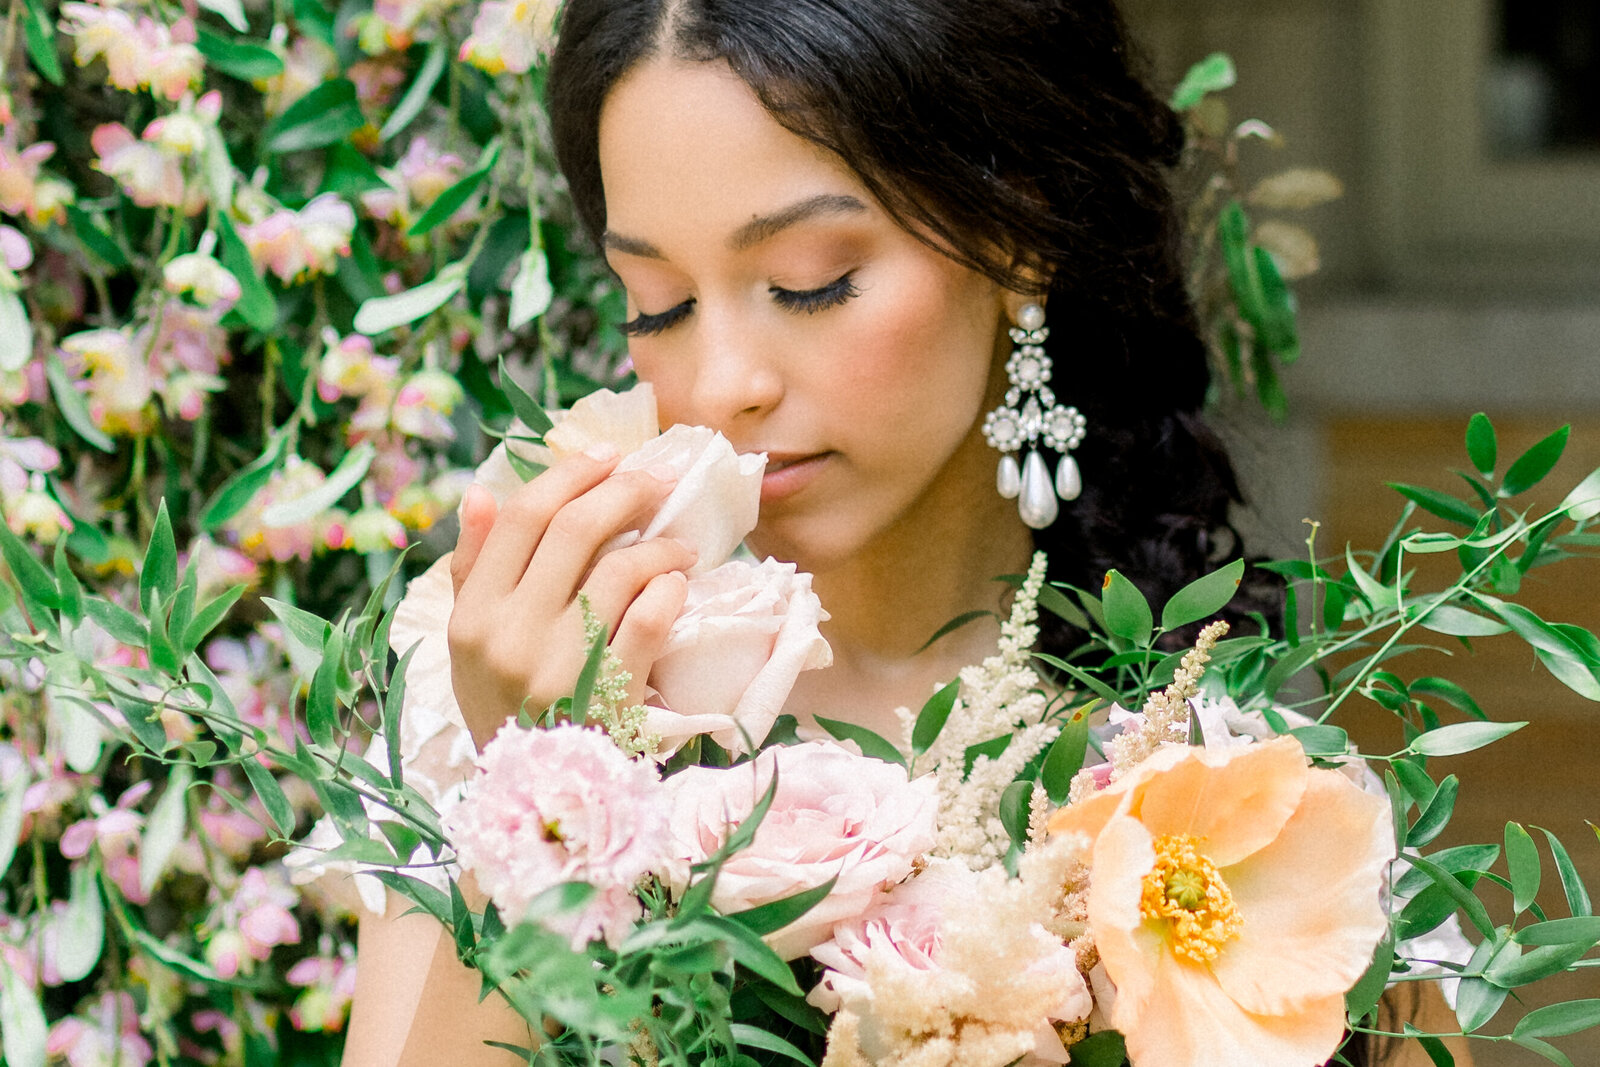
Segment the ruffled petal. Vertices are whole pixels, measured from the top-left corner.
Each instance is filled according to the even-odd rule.
[[[1235,749],[1176,748],[1180,762],[1159,759],[1174,749],[1156,753],[1132,771],[1129,812],[1140,819],[1152,836],[1190,834],[1202,839],[1202,850],[1219,867],[1229,867],[1274,841],[1300,804],[1309,772],[1303,750],[1292,737]]]

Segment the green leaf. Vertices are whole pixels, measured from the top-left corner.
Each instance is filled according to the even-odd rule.
[[[1114,1030],[1105,1030],[1093,1034],[1071,1047],[1071,1063],[1076,1067],[1123,1067],[1127,1060],[1125,1041],[1122,1034]]]
[[[1437,885],[1441,886],[1485,938],[1493,937],[1494,927],[1482,902],[1458,879],[1457,875],[1420,856],[1408,854],[1403,858],[1414,867],[1422,871]]]
[[[93,971],[103,952],[105,940],[104,921],[104,903],[99,886],[97,865],[90,863],[79,863],[72,868],[68,906],[57,929],[56,966],[61,978],[68,982],[81,981]]]
[[[1485,971],[1484,978],[1497,986],[1509,989],[1537,982],[1566,971],[1574,963],[1585,956],[1593,946],[1581,942],[1576,944],[1542,945],[1518,956],[1498,956]]]
[[[924,705],[919,714],[912,731],[912,747],[915,754],[920,755],[928,751],[936,741],[954,708],[960,689],[960,682],[958,678],[940,688]]]
[[[254,758],[246,758],[240,764],[268,815],[273,821],[282,837],[287,838],[293,834],[296,820],[293,809],[282,788],[268,769]]]
[[[1567,850],[1551,831],[1541,828],[1547,839],[1560,876],[1570,912],[1574,916],[1587,916],[1591,914],[1591,902],[1586,889]]]
[[[1512,1032],[1515,1037],[1553,1037],[1569,1035],[1600,1025],[1600,998],[1570,1001],[1551,1005],[1533,1010],[1517,1022]]]
[[[1475,529],[1481,513],[1474,507],[1447,493],[1431,488],[1391,482],[1388,486],[1415,503],[1424,510],[1440,518]]]
[[[31,783],[25,761],[13,773],[0,794],[0,878],[4,877],[14,857],[16,848],[19,842],[23,814],[24,794]]]
[[[998,807],[998,814],[1003,828],[1014,846],[1019,849],[1027,846],[1034,782],[1025,779],[1010,782],[1002,792]]]
[[[45,1014],[32,989],[24,984],[17,970],[9,966],[0,969],[0,1036],[3,1040],[4,1062],[11,1067],[44,1067],[47,1061],[46,1047],[47,1027]]]
[[[1039,779],[1052,803],[1059,805],[1067,801],[1073,777],[1081,770],[1087,754],[1089,738],[1089,711],[1093,704],[1086,704],[1069,715],[1060,733],[1049,749],[1040,770]]]
[[[838,881],[836,877],[816,887],[796,893],[790,896],[738,912],[730,913],[726,917],[758,936],[764,936],[775,932],[789,925],[810,911],[830,893]]]
[[[1449,775],[1439,784],[1432,797],[1408,832],[1407,843],[1415,848],[1430,844],[1449,823],[1459,791],[1459,779],[1454,775]]]
[[[1438,1037],[1424,1033],[1408,1022],[1405,1024],[1404,1031],[1410,1038],[1418,1042],[1427,1053],[1434,1067],[1455,1067],[1455,1057]]]
[[[85,248],[114,270],[121,270],[129,265],[126,255],[111,235],[101,228],[89,213],[75,205],[68,205],[66,209],[70,226],[74,234]]]
[[[1536,649],[1536,656],[1551,674],[1574,691],[1592,701],[1600,701],[1600,680],[1592,668],[1574,659],[1550,653],[1543,649]]]
[[[432,313],[450,301],[465,286],[467,274],[462,263],[454,263],[441,270],[433,279],[398,294],[372,298],[364,301],[356,313],[353,324],[356,330],[366,335],[373,336],[412,322]]]
[[[786,1040],[750,1024],[732,1022],[729,1027],[735,1041],[738,1045],[776,1053],[806,1067],[815,1067],[814,1061],[796,1046]]]
[[[442,191],[412,225],[408,232],[410,236],[416,237],[425,235],[452,217],[478,190],[489,176],[500,152],[499,142],[493,142],[484,152],[477,167]]]
[[[1059,658],[1046,653],[1034,653],[1034,658],[1066,674],[1082,684],[1102,699],[1114,704],[1120,702],[1120,695],[1099,679],[1075,666]]]
[[[175,764],[164,791],[152,811],[143,834],[139,866],[139,886],[147,896],[165,872],[175,850],[184,837],[187,827],[187,792],[193,780],[193,768],[187,764]]]
[[[1559,1049],[1538,1038],[1532,1037],[1514,1037],[1511,1040],[1520,1047],[1533,1051],[1560,1067],[1574,1067],[1570,1058]]]
[[[1515,822],[1507,822],[1505,829],[1505,853],[1513,889],[1515,913],[1520,915],[1532,905],[1537,896],[1541,881],[1541,861],[1537,847],[1525,828]]]
[[[554,290],[549,274],[549,266],[544,248],[533,244],[520,256],[518,269],[509,287],[511,298],[507,321],[508,330],[519,329],[545,313],[548,309],[554,296]]]
[[[1466,449],[1470,460],[1478,471],[1486,478],[1492,477],[1497,461],[1497,439],[1496,432],[1491,421],[1486,414],[1479,412],[1471,416],[1466,433]]]
[[[1530,448],[1510,466],[1503,479],[1498,495],[1502,497],[1516,496],[1534,487],[1549,473],[1562,456],[1571,430],[1570,424],[1559,429]]]
[[[583,726],[587,721],[588,712],[591,705],[594,685],[597,679],[603,662],[608,636],[603,627],[589,648],[584,664],[576,681],[570,709],[571,722]]]
[[[335,469],[315,488],[297,497],[271,504],[261,512],[261,523],[270,529],[292,526],[314,519],[335,505],[364,478],[376,454],[375,448],[371,442],[363,442],[345,454]]]
[[[1417,805],[1420,809],[1424,809],[1437,793],[1438,786],[1421,766],[1414,762],[1404,759],[1398,759],[1390,762],[1390,768],[1404,787],[1407,794]]]
[[[1075,605],[1058,589],[1052,585],[1046,585],[1041,587],[1038,599],[1039,606],[1063,619],[1071,625],[1081,630],[1088,631],[1093,630],[1093,624],[1087,615]]]
[[[1469,887],[1476,884],[1479,876],[1490,869],[1498,860],[1501,853],[1500,845],[1478,844],[1442,849],[1429,857],[1438,867],[1458,875],[1465,875],[1460,880]],[[1423,888],[1433,883],[1428,873],[1414,869],[1405,872],[1396,882],[1394,891],[1397,897],[1410,897]]]
[[[1253,246],[1251,252],[1262,298],[1262,319],[1258,326],[1258,347],[1255,358],[1258,370],[1262,364],[1270,365],[1267,353],[1276,354],[1285,365],[1292,363],[1299,357],[1300,345],[1296,317],[1296,304],[1275,260],[1268,250],[1259,246]],[[1280,418],[1287,413],[1287,405],[1274,370],[1270,378],[1273,387],[1270,394],[1263,397],[1269,412]],[[1258,391],[1263,382],[1258,381]]]
[[[446,69],[449,61],[449,45],[442,36],[433,41],[417,75],[380,130],[379,139],[386,142],[402,131],[419,115],[426,104],[433,89]]]
[[[40,0],[25,0],[22,20],[26,47],[30,60],[41,75],[53,85],[60,86],[64,84],[64,73],[56,49],[55,32],[50,13]]]
[[[1526,722],[1503,723],[1481,722],[1469,722],[1446,725],[1422,734],[1412,742],[1406,751],[1425,756],[1446,756],[1457,755],[1476,750],[1512,734],[1526,726]]]
[[[1449,604],[1439,604],[1419,619],[1419,625],[1430,631],[1451,636],[1470,637],[1494,636],[1508,632],[1510,628],[1503,623]]]
[[[1508,991],[1481,978],[1462,978],[1458,985],[1456,1012],[1458,1022],[1463,1032],[1472,1033],[1493,1018],[1503,1004]],[[1502,930],[1499,936],[1485,931],[1485,940],[1479,944],[1465,968],[1468,972],[1483,971],[1499,954],[1506,953],[1514,955],[1521,951],[1506,939]]]
[[[228,589],[201,608],[178,636],[180,655],[186,656],[196,648],[226,616],[245,591],[246,585],[237,585]]]
[[[992,760],[997,758],[1009,747],[1014,735],[1007,733],[967,747],[964,754],[964,766],[963,775],[969,775],[977,760],[986,757]]]
[[[160,503],[154,528],[140,570],[140,605],[147,615],[153,615],[152,593],[159,592],[162,603],[170,603],[177,583],[176,562],[176,550],[171,522],[164,497]]]
[[[1395,589],[1377,581],[1355,560],[1353,553],[1347,545],[1346,554],[1346,561],[1350,576],[1362,594],[1375,609],[1386,611],[1398,610],[1399,604]]]
[[[388,184],[379,174],[368,158],[348,142],[338,142],[328,147],[325,156],[323,178],[317,192],[329,192],[352,198],[367,192],[388,188]],[[349,293],[352,287],[360,288],[360,296],[353,298],[359,301],[373,295],[381,295],[382,289],[367,289],[362,284],[366,279],[360,264],[356,262],[356,242],[352,237],[351,254],[340,259],[337,271],[341,285]]]
[[[854,741],[861,749],[864,755],[903,766],[907,765],[905,758],[891,742],[867,728],[851,723],[816,716],[816,722],[837,739]]]
[[[1517,943],[1528,946],[1558,945],[1582,943],[1592,946],[1600,942],[1600,917],[1585,915],[1539,922],[1518,930],[1512,937]]]
[[[104,452],[113,453],[117,450],[113,440],[96,426],[89,414],[84,395],[76,389],[71,378],[58,356],[52,353],[45,362],[46,375],[53,399],[63,418],[77,435],[93,447]]]
[[[0,522],[0,554],[21,587],[26,607],[36,625],[42,625],[46,614],[60,608],[60,595],[53,576],[33,554],[24,542],[13,533],[5,522]],[[142,636],[133,643],[142,643]]]
[[[121,644],[139,646],[146,638],[147,630],[136,616],[116,603],[97,597],[91,597],[85,600],[85,614],[92,619],[114,639]]]
[[[1114,569],[1107,572],[1103,583],[1101,599],[1107,626],[1111,633],[1141,647],[1148,647],[1153,639],[1153,616],[1146,598],[1132,582]]]
[[[285,69],[283,59],[263,42],[242,37],[220,34],[200,25],[196,45],[209,67],[245,82],[261,81],[281,75]]]
[[[508,372],[502,355],[499,359],[499,384],[516,417],[529,427],[533,433],[542,435],[553,427],[553,422],[541,407]]]
[[[1376,947],[1372,960],[1364,974],[1346,994],[1346,1008],[1349,1018],[1354,1022],[1364,1019],[1374,1011],[1387,986],[1393,963],[1395,942],[1392,931],[1386,931],[1383,939]]]
[[[280,154],[320,147],[344,140],[366,124],[358,103],[356,86],[347,78],[336,78],[324,82],[294,102],[269,125],[265,134],[265,151],[269,154]]]
[[[400,728],[406,688],[406,673],[414,655],[421,644],[420,638],[400,658],[384,698],[383,711],[383,729],[392,785],[396,788],[403,787],[403,762],[401,758],[401,741]]]
[[[1569,517],[1575,521],[1584,522],[1600,514],[1600,468],[1588,476],[1564,498],[1560,508],[1568,513]]]
[[[1186,111],[1198,104],[1207,94],[1228,89],[1236,83],[1236,70],[1230,56],[1221,52],[1216,52],[1190,67],[1170,98],[1170,105],[1173,110]]]
[[[276,299],[258,271],[246,246],[225,213],[217,213],[215,226],[220,239],[220,261],[241,285],[241,297],[231,311],[252,328],[263,333],[270,333],[276,326],[278,311]]]
[[[1245,565],[1242,558],[1190,583],[1180,590],[1167,602],[1162,611],[1161,624],[1163,629],[1172,630],[1206,618],[1220,611],[1235,595],[1243,576]]]
[[[339,707],[338,694],[341,678],[345,668],[343,662],[346,635],[342,629],[335,627],[330,630],[323,649],[322,660],[313,677],[307,699],[306,710],[307,726],[314,742],[330,748],[336,746],[339,729]]]

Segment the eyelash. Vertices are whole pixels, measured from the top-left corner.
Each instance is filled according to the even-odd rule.
[[[861,293],[853,280],[853,273],[848,273],[828,284],[813,290],[795,291],[773,286],[768,289],[777,304],[788,311],[807,315],[843,305]],[[627,336],[651,336],[659,334],[681,322],[688,315],[696,301],[692,298],[663,312],[654,314],[639,313],[635,318],[619,325],[618,330]]]

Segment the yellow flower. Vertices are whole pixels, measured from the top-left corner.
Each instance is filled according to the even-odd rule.
[[[1338,772],[1311,768],[1298,741],[1288,738],[1217,750],[1180,746],[1163,746],[1112,787],[1057,812],[1050,830],[1088,834],[1093,843],[1088,909],[1090,929],[1116,996],[1110,1007],[1112,1025],[1125,1035],[1131,1060],[1138,1067],[1233,1067],[1240,1064],[1315,1067],[1328,1061],[1344,1034],[1344,995],[1363,974],[1387,925],[1379,897],[1384,869],[1394,854],[1388,802],[1364,792]]]

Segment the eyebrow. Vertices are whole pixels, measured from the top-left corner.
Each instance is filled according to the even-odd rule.
[[[770,239],[779,233],[797,224],[820,216],[859,214],[867,211],[866,205],[857,197],[844,194],[820,194],[800,201],[774,212],[754,218],[739,227],[729,239],[728,244],[733,251],[743,251]],[[664,255],[652,243],[607,230],[603,235],[602,242],[605,247],[625,254],[652,259],[665,259]]]

